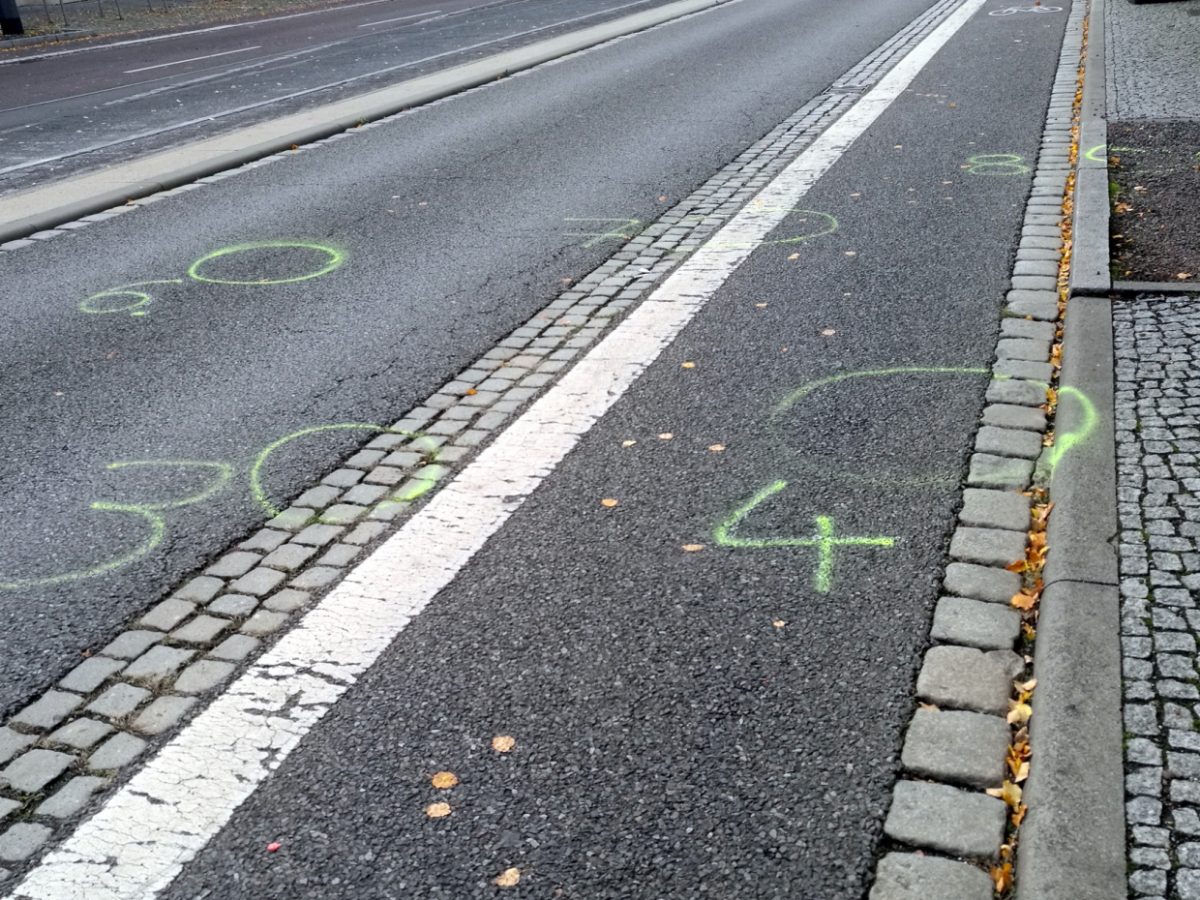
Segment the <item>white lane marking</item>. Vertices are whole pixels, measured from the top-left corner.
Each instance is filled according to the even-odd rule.
[[[261,49],[262,44],[248,47],[226,51],[164,63],[127,70],[123,74],[132,74],[154,70],[194,62],[241,53],[248,52],[252,50]]]
[[[439,10],[433,10],[425,13],[420,13],[397,17],[361,24],[356,27],[361,28],[372,27],[376,25],[386,24],[400,21],[404,21],[429,15],[433,15],[442,12]]]
[[[0,65],[11,65],[76,54],[163,41],[177,38],[269,23],[331,12],[342,12],[348,9],[395,1],[393,0],[363,0],[355,3],[322,8],[308,11],[241,22],[232,23],[121,41],[25,56],[0,61]]]
[[[168,744],[16,887],[11,897],[33,900],[147,900],[165,889],[308,732],[500,528],[604,414],[678,335],[751,252],[913,81],[916,75],[987,0],[966,0],[658,288],[554,386],[311,611],[267,653]]]

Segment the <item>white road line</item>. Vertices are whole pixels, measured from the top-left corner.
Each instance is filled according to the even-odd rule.
[[[439,10],[434,10],[427,12],[397,17],[361,24],[356,27],[361,28],[372,27],[376,25],[386,24],[400,21],[404,21],[429,15],[433,15],[442,12]]]
[[[209,59],[247,52],[252,50],[261,49],[262,44],[248,47],[226,51],[164,63],[127,70],[123,74],[132,74],[154,70]]]
[[[983,6],[985,0],[967,0],[706,243],[473,462],[317,605],[302,621],[166,746],[16,887],[11,897],[38,900],[146,900],[163,891],[332,706],[378,658],[407,625],[449,583],[684,328],[752,251],[908,86],[941,47]]]

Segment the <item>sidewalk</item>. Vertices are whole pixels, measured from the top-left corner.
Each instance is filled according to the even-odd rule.
[[[1106,547],[1117,543],[1119,559],[1120,627],[1128,896],[1177,900],[1200,897],[1200,711],[1197,668],[1200,580],[1200,383],[1196,340],[1200,335],[1200,243],[1192,212],[1200,185],[1200,86],[1196,83],[1194,62],[1200,54],[1199,5],[1191,1],[1141,4],[1109,0],[1093,4],[1092,40],[1102,42],[1103,72],[1088,68],[1087,89],[1096,103],[1083,114],[1075,224],[1076,263],[1069,309],[1083,328],[1067,332],[1063,355],[1094,366],[1095,383],[1113,391],[1112,432],[1116,455],[1108,459],[1108,410],[1100,408],[1101,427],[1091,435],[1093,466],[1057,474],[1052,489],[1060,521],[1090,530],[1089,542],[1093,561],[1107,558]],[[1115,498],[1079,502],[1086,492],[1103,493],[1105,473],[1115,471]],[[1102,586],[1112,583],[1105,565],[1093,565],[1080,578]],[[1109,788],[1100,774],[1091,776],[1093,792]],[[1088,754],[1084,729],[1077,756]],[[1102,194],[1111,201],[1111,211],[1094,200]],[[1116,543],[1108,523],[1116,518]],[[1051,534],[1051,558],[1058,550]]]
[[[1115,411],[1121,584],[1127,816],[1130,897],[1200,898],[1200,708],[1197,684],[1197,637],[1200,627],[1200,433],[1200,354],[1195,341],[1200,334],[1200,230],[1195,227],[1194,207],[1200,183],[1200,95],[1194,67],[1200,48],[1194,1],[1134,6],[1110,0],[1108,7],[1107,101],[1110,173],[1118,188],[1112,227],[1113,272],[1120,290],[1112,305],[1115,346]],[[1129,283],[1134,279],[1167,282],[1165,290]]]

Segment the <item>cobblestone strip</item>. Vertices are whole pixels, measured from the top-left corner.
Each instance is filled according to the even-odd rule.
[[[1200,623],[1200,447],[1200,297],[1144,297],[1113,303],[1116,380],[1115,407],[1118,471],[1119,552],[1124,695],[1126,806],[1130,896],[1180,900],[1200,899],[1200,694],[1197,667],[1197,639]]]
[[[114,782],[253,658],[377,541],[399,525],[399,520],[591,345],[614,320],[632,306],[791,161],[894,62],[959,5],[959,0],[943,0],[834,85],[795,113],[637,236],[614,235],[615,254],[415,409],[379,432],[358,451],[248,537],[171,594],[0,727],[0,882],[28,866],[61,825],[79,814],[97,792]]]
[[[900,760],[904,772],[895,789],[883,832],[893,844],[878,865],[870,900],[990,900],[1008,877],[1004,873],[995,884],[988,870],[1011,863],[1005,843],[1009,817],[1006,802],[985,792],[1001,788],[1011,776],[1006,766],[1012,731],[1007,720],[1015,683],[1028,677],[1028,659],[1013,651],[1021,637],[1021,616],[1009,603],[1023,587],[1022,577],[1005,567],[1025,558],[1031,523],[1030,485],[1043,479],[1035,473],[1047,430],[1048,389],[1057,375],[1051,352],[1059,333],[1061,269],[1064,254],[1063,205],[1070,185],[1075,102],[1087,3],[1072,3],[997,344],[993,373],[968,473],[931,632],[934,645],[927,651],[915,685],[919,706],[906,733]]]

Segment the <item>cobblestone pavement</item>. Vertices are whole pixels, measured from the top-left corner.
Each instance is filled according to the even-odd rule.
[[[1106,4],[1106,56],[1107,104],[1110,118],[1118,120],[1153,118],[1200,118],[1200,93],[1195,88],[1195,61],[1200,50],[1200,4],[1192,0],[1134,4],[1126,0],[1112,0]]]
[[[1131,896],[1187,900],[1200,897],[1200,735],[1195,728],[1200,711],[1197,671],[1197,635],[1200,631],[1200,610],[1195,603],[1200,587],[1200,367],[1200,297],[1144,297],[1114,304],[1118,484],[1126,750],[1126,782]]]

